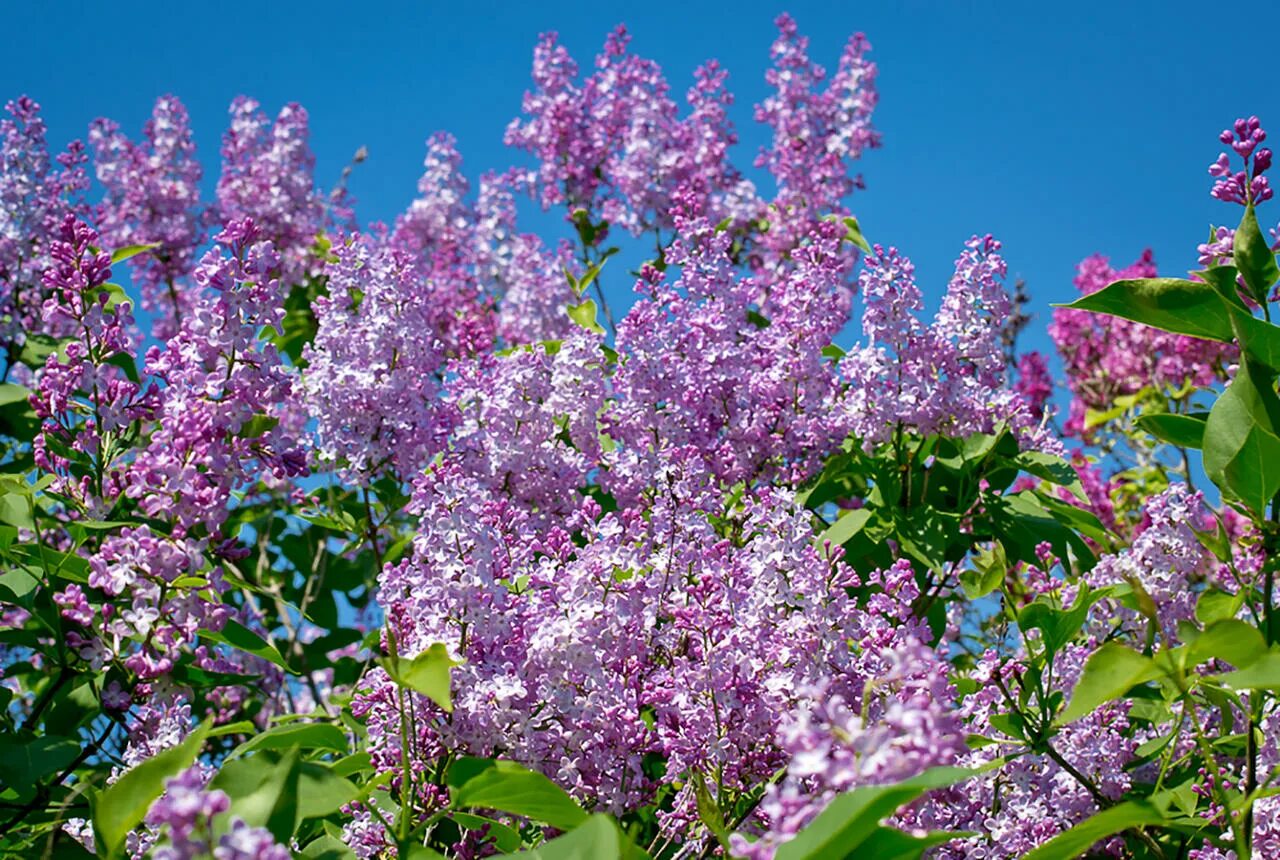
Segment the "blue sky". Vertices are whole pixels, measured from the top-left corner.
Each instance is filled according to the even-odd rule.
[[[1280,27],[1280,4],[1257,2],[1216,12],[1203,3],[786,2],[504,3],[289,3],[257,2],[134,4],[10,3],[0,41],[0,97],[28,93],[43,104],[53,144],[83,135],[95,116],[110,116],[136,136],[156,96],[171,91],[188,104],[211,187],[228,104],[237,93],[253,94],[272,112],[287,100],[300,101],[310,111],[319,180],[327,188],[359,145],[371,153],[352,181],[362,219],[392,219],[413,197],[427,135],[442,128],[456,134],[470,177],[520,160],[500,139],[528,84],[532,46],[539,32],[555,28],[582,66],[589,65],[609,28],[622,21],[633,31],[633,49],[662,63],[676,93],[683,93],[697,64],[716,56],[729,70],[740,137],[738,163],[747,164],[764,137],[751,120],[751,106],[762,98],[774,15],[789,10],[812,41],[812,56],[832,68],[849,32],[866,31],[880,70],[881,103],[875,118],[886,144],[860,163],[869,187],[852,201],[869,239],[898,246],[915,260],[922,287],[936,302],[963,241],[973,233],[991,232],[1003,241],[1011,272],[1029,280],[1042,333],[1049,302],[1069,300],[1074,263],[1095,250],[1125,264],[1150,245],[1166,274],[1188,270],[1211,220],[1234,223],[1239,212],[1209,198],[1206,168],[1217,152],[1216,134],[1238,115],[1258,114],[1280,134],[1280,101],[1275,60],[1264,56]],[[616,302],[630,289],[620,273],[608,281]],[[1272,204],[1263,221],[1280,220],[1280,204]],[[557,220],[534,219],[530,227],[558,227]]]

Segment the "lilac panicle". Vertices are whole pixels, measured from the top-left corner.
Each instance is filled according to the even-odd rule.
[[[113,120],[99,119],[90,126],[89,143],[94,155],[96,177],[107,193],[97,208],[97,221],[104,241],[114,248],[152,244],[160,246],[131,258],[130,267],[142,296],[142,307],[156,315],[153,335],[162,340],[172,336],[183,313],[190,313],[193,299],[190,286],[182,282],[192,269],[199,246],[205,242],[209,208],[200,201],[201,163],[197,160],[186,108],[174,96],[162,96],[143,129],[144,143],[130,142]]]

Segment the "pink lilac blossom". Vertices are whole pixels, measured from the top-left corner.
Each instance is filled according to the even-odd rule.
[[[66,241],[61,236],[66,216],[86,217],[88,212],[82,196],[90,184],[83,166],[86,159],[81,142],[76,141],[51,160],[46,141],[46,129],[38,104],[25,95],[4,105],[9,116],[0,120],[0,334],[7,350],[5,375],[9,374],[26,332],[41,332],[42,274],[53,262],[49,254],[54,241]]]
[[[1192,620],[1198,595],[1197,584],[1205,582],[1215,569],[1212,557],[1196,537],[1193,528],[1203,522],[1206,513],[1201,496],[1181,484],[1176,484],[1146,502],[1143,525],[1128,547],[1118,553],[1102,557],[1084,579],[1092,588],[1138,582],[1154,602],[1161,631],[1160,643],[1176,642],[1178,621]],[[1118,623],[1140,638],[1145,635],[1146,621],[1135,611],[1106,602],[1097,612],[1107,629]]]
[[[210,212],[200,200],[201,165],[197,158],[186,108],[172,95],[157,99],[152,115],[143,128],[144,143],[133,143],[120,130],[118,124],[108,119],[97,119],[90,127],[89,142],[94,154],[96,177],[107,192],[97,209],[97,223],[104,241],[114,248],[152,244],[160,246],[130,258],[130,268],[142,297],[142,307],[156,315],[152,336],[164,340],[175,334],[182,315],[191,313],[194,296],[183,281],[195,262],[197,249],[204,242]]]
[[[273,244],[279,257],[277,273],[285,289],[302,282],[319,267],[311,250],[321,229],[324,216],[323,198],[315,188],[313,176],[315,159],[310,149],[307,111],[294,102],[283,106],[273,124],[254,99],[240,96],[230,106],[231,125],[224,136],[221,151],[223,162],[216,193],[218,216],[224,224],[249,219],[256,223],[260,236]]]
[[[1017,377],[1012,389],[1021,396],[1033,415],[1042,416],[1054,389],[1054,380],[1044,356],[1036,350],[1020,355],[1017,364]]]
[[[80,586],[72,584],[54,598],[65,618],[79,626],[67,632],[67,645],[94,669],[119,660],[141,680],[157,679],[171,671],[179,654],[194,645],[199,630],[221,630],[232,610],[220,600],[225,587],[219,570],[204,571],[204,548],[200,543],[155,535],[146,525],[133,529],[126,528],[104,540],[99,550],[89,560],[88,586],[106,595],[109,600],[95,609],[87,601]],[[176,584],[180,580],[194,584]]]
[[[588,485],[588,475],[602,456],[598,418],[605,401],[605,361],[598,338],[580,329],[564,339],[552,355],[541,344],[500,356],[485,353],[473,360],[454,362],[445,402],[458,416],[449,443],[452,459],[484,485],[553,522],[574,512],[578,490]]]
[[[565,334],[570,323],[565,310],[575,299],[564,272],[577,268],[566,245],[552,254],[536,235],[518,232],[513,189],[520,183],[515,173],[483,176],[475,204],[468,202],[469,185],[462,172],[462,160],[451,136],[439,133],[428,140],[423,175],[418,183],[419,196],[397,220],[388,242],[414,262],[438,306],[436,317],[442,340],[457,354],[456,328],[494,327],[508,345],[554,339]],[[496,321],[489,317],[494,302],[500,304]]]
[[[574,326],[566,311],[579,300],[565,274],[570,271],[576,277],[582,274],[580,263],[574,259],[572,244],[562,239],[554,249],[547,247],[536,234],[518,232],[513,177],[509,174],[487,175],[481,179],[476,208],[478,252],[483,282],[487,284],[489,293],[497,298],[496,332],[501,342],[510,346],[557,340],[566,336]]]
[[[260,481],[277,482],[306,473],[305,457],[290,434],[272,421],[292,398],[293,373],[283,364],[273,344],[259,337],[263,328],[279,330],[283,314],[283,286],[276,274],[280,269],[280,257],[251,221],[232,222],[215,238],[219,244],[203,257],[192,278],[204,290],[190,315],[184,318],[178,334],[164,345],[147,349],[146,372],[163,381],[156,427],[128,470],[128,493],[147,515],[171,520],[176,538],[199,526],[214,535],[226,518],[232,491],[249,487]]]
[[[1225,378],[1227,368],[1237,355],[1233,345],[1163,332],[1132,321],[1060,307],[1054,311],[1049,331],[1063,360],[1066,384],[1073,396],[1064,430],[1070,435],[1087,436],[1085,424],[1088,411],[1106,411],[1112,407],[1117,397],[1134,394],[1149,386],[1176,389],[1187,383],[1207,387]],[[1091,294],[1118,280],[1155,277],[1158,273],[1150,250],[1131,266],[1116,271],[1102,255],[1094,255],[1081,262],[1074,283],[1080,294]]]
[[[785,779],[767,786],[755,818],[765,831],[755,840],[736,833],[732,842],[735,855],[754,860],[770,860],[778,847],[796,835],[840,793],[862,786],[892,783],[906,779],[934,766],[951,764],[965,753],[965,728],[950,704],[955,694],[949,680],[950,666],[939,652],[920,641],[929,638],[927,626],[914,612],[913,603],[920,593],[910,563],[901,560],[887,570],[874,572],[869,581],[881,589],[870,598],[853,647],[859,666],[850,676],[835,675],[804,691],[797,707],[781,719],[777,741],[789,759]]]
[[[1234,172],[1230,165],[1230,156],[1225,152],[1220,154],[1217,159],[1209,168],[1209,174],[1217,179],[1210,195],[1220,200],[1241,205],[1262,203],[1271,198],[1273,192],[1264,173],[1272,164],[1272,151],[1268,148],[1259,146],[1267,137],[1257,116],[1235,120],[1232,128],[1222,131],[1218,139],[1244,161],[1244,170]]]
[[[547,773],[584,800],[618,813],[647,801],[657,786],[640,765],[646,753],[661,753],[668,762],[668,781],[690,774],[719,774],[724,803],[762,783],[786,760],[781,748],[760,741],[777,735],[780,716],[797,707],[799,692],[828,680],[854,699],[878,676],[893,688],[887,644],[918,629],[871,610],[862,613],[845,590],[857,581],[850,571],[815,548],[806,518],[785,493],[765,489],[749,498],[737,542],[719,536],[711,519],[726,503],[695,451],[677,448],[656,480],[646,506],[606,514],[588,498],[559,526],[535,530],[532,516],[500,494],[481,486],[448,460],[428,472],[415,491],[415,509],[421,518],[412,558],[382,571],[380,597],[402,654],[410,656],[438,641],[467,662],[454,670],[454,711],[450,720],[420,720],[414,755],[429,758],[446,749],[480,755],[503,754]],[[375,671],[360,688],[354,708],[369,724],[375,762],[399,756],[399,726],[388,682]],[[678,801],[677,817],[692,815],[692,794]],[[851,651],[851,637],[865,644]]]

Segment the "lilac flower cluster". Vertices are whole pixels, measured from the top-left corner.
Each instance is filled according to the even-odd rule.
[[[876,245],[858,277],[864,341],[840,361],[840,372],[847,385],[839,408],[842,420],[868,450],[890,439],[896,428],[907,426],[925,434],[941,432],[956,436],[989,431],[1002,420],[1023,434],[1024,444],[1056,451],[1057,444],[1039,425],[1040,417],[1031,398],[1006,385],[1001,328],[1009,309],[1009,299],[999,282],[1006,270],[998,242],[988,236],[972,238],[959,258],[942,305],[932,324],[926,325],[916,316],[923,308],[922,295],[914,280],[914,265],[895,248]]]
[[[225,833],[215,840],[213,836],[213,819],[229,810],[230,800],[224,792],[206,787],[207,777],[202,768],[195,766],[167,781],[164,795],[151,806],[147,813],[146,823],[162,833],[165,841],[148,855],[159,860],[190,860],[210,856],[216,860],[288,860],[292,855],[287,847],[278,844],[269,831],[247,825],[242,819],[233,819]]]
[[[848,215],[843,202],[854,190],[863,187],[862,177],[849,175],[850,163],[860,158],[865,150],[880,146],[880,136],[870,122],[879,98],[875,86],[877,68],[866,56],[871,46],[860,32],[849,39],[834,75],[827,81],[827,71],[808,56],[808,38],[800,35],[795,21],[786,13],[774,21],[780,32],[771,49],[772,66],[765,79],[777,91],[755,107],[755,119],[772,128],[771,146],[762,149],[754,164],[768,169],[776,181],[777,193],[762,216],[770,223],[761,240],[762,252],[757,264],[766,274],[785,268],[789,253],[803,241],[818,219],[831,214]]]
[[[279,256],[278,275],[286,288],[301,282],[317,268],[312,250],[324,220],[324,199],[315,189],[313,176],[315,160],[309,146],[308,114],[298,103],[284,105],[273,124],[254,99],[238,97],[230,107],[231,124],[224,136],[221,150],[223,165],[216,192],[218,216],[223,224],[252,219],[261,237],[274,245]]]
[[[777,740],[789,759],[785,779],[767,786],[759,811],[766,830],[758,839],[735,833],[733,844],[735,854],[754,860],[770,860],[778,848],[819,814],[837,794],[862,786],[886,784],[905,779],[936,765],[952,764],[965,753],[965,729],[958,714],[949,704],[956,696],[949,680],[950,666],[938,651],[921,643],[932,637],[912,606],[920,592],[910,563],[900,561],[888,570],[874,573],[870,581],[882,590],[869,599],[854,646],[859,672],[831,678],[806,691],[794,710],[782,718]]]
[[[173,95],[159,98],[143,130],[145,144],[131,142],[111,119],[99,119],[90,126],[89,142],[94,154],[96,177],[107,193],[97,208],[96,221],[104,241],[117,248],[138,245],[159,245],[130,259],[130,267],[142,297],[142,307],[158,316],[152,333],[163,340],[175,334],[182,317],[192,311],[193,294],[181,280],[190,272],[210,221],[208,207],[200,202],[199,186],[203,171],[197,158],[186,109]]]
[[[637,235],[671,228],[672,195],[681,190],[696,190],[707,200],[737,192],[741,179],[727,160],[727,150],[737,139],[725,112],[732,99],[724,88],[725,72],[714,62],[700,67],[688,95],[690,113],[682,120],[658,64],[629,53],[630,36],[621,26],[610,35],[595,63],[595,72],[578,85],[578,66],[553,33],[543,34],[535,50],[533,68],[534,89],[524,95],[525,120],[515,119],[507,129],[506,143],[535,155],[540,164],[528,180],[544,207],[563,206],[570,213],[584,209],[591,221],[618,225]],[[716,205],[717,219],[732,213]]]
[[[883,701],[860,717],[868,727],[866,772],[893,778],[887,767],[912,771],[953,754],[957,735],[936,698],[895,695],[915,684],[946,684],[945,664],[934,651],[913,644],[921,626],[910,618],[910,566],[896,569],[883,580],[888,605],[860,609],[845,590],[858,583],[851,571],[813,547],[806,519],[783,493],[763,489],[747,500],[733,539],[719,535],[713,522],[728,501],[692,450],[673,450],[646,506],[605,514],[589,498],[559,526],[535,530],[532,516],[450,464],[432,468],[414,493],[421,520],[412,558],[383,570],[381,594],[400,652],[410,656],[438,641],[467,662],[455,670],[455,706],[451,719],[420,719],[412,748],[425,759],[449,750],[481,755],[502,754],[544,771],[586,801],[619,813],[648,801],[660,782],[686,781],[667,826],[686,828],[698,820],[690,778],[711,779],[725,809],[786,763],[790,747],[765,743],[783,731],[780,720],[822,689],[851,701]],[[361,686],[356,709],[367,720],[375,761],[394,762],[401,752],[400,726],[385,677],[374,674]],[[915,741],[895,740],[904,751],[918,743],[921,753],[881,763],[870,750],[908,724],[921,725],[905,712],[914,708],[934,713],[937,731],[922,728]],[[641,766],[650,752],[665,756],[668,775],[657,779]],[[567,528],[584,536],[585,545],[575,545]],[[419,714],[439,713],[422,699]]]
[[[106,286],[111,270],[110,255],[92,249],[98,238],[93,230],[68,213],[46,249],[52,263],[43,276],[43,287],[49,296],[41,312],[45,330],[74,335],[61,354],[50,353],[30,401],[43,426],[32,444],[36,465],[55,477],[53,488],[91,517],[106,515],[123,491],[127,465],[121,462],[136,422],[153,414],[157,395],[151,386],[132,381],[117,360],[129,359],[133,345],[131,308]]]
[[[25,95],[4,105],[9,116],[0,120],[0,319],[3,339],[8,348],[6,375],[16,358],[15,347],[20,346],[25,332],[41,332],[42,274],[51,264],[51,243],[58,239],[66,215],[84,216],[88,210],[81,197],[90,184],[83,166],[86,159],[81,142],[76,141],[51,160],[46,141],[46,128],[38,104]]]
[[[676,215],[678,234],[667,255],[680,269],[680,278],[668,286],[654,267],[645,268],[636,287],[642,297],[618,327],[617,349],[623,359],[612,379],[616,396],[604,418],[607,433],[619,446],[608,455],[611,471],[605,482],[618,495],[629,498],[660,469],[669,451],[689,446],[701,452],[714,474],[725,481],[755,480],[771,474],[802,475],[845,434],[829,417],[839,380],[821,352],[844,324],[837,291],[853,261],[833,224],[823,224],[797,259],[795,270],[773,288],[773,316],[766,320],[751,309],[763,296],[764,284],[738,274],[728,254],[730,235],[712,227],[690,195]]]
[[[1247,119],[1237,119],[1232,128],[1223,131],[1220,136],[1221,143],[1229,146],[1244,162],[1244,170],[1232,172],[1230,158],[1226,153],[1221,153],[1209,169],[1209,174],[1217,179],[1210,194],[1217,199],[1242,205],[1262,203],[1272,197],[1273,192],[1264,173],[1271,165],[1273,155],[1270,148],[1258,146],[1266,139],[1266,132],[1262,129],[1258,117],[1254,116]]]
[[[157,408],[158,424],[145,447],[138,451],[128,475],[127,495],[137,500],[146,515],[172,520],[175,538],[199,526],[213,535],[225,520],[232,491],[263,480],[280,482],[306,473],[306,458],[289,431],[289,423],[280,423],[281,409],[292,401],[293,376],[280,358],[274,345],[258,337],[264,327],[279,331],[283,315],[283,286],[278,276],[282,260],[252,221],[233,221],[216,237],[220,246],[206,253],[192,276],[204,292],[175,335],[164,347],[152,346],[146,356],[146,371],[165,383]]]

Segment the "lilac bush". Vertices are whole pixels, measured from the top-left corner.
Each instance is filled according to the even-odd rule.
[[[1018,349],[1024,289],[1007,285],[1006,249],[989,234],[964,241],[935,311],[898,244],[868,242],[851,211],[859,158],[878,146],[876,68],[865,36],[850,37],[832,74],[815,63],[795,21],[782,15],[756,118],[768,141],[749,164],[736,164],[728,70],[709,60],[682,96],[620,26],[585,75],[553,33],[535,44],[531,85],[505,135],[515,163],[469,181],[453,137],[431,134],[415,199],[390,223],[361,221],[344,183],[320,193],[304,108],[233,101],[213,200],[202,200],[192,126],[178,97],[160,97],[138,140],[106,118],[53,158],[34,101],[17,97],[0,123],[0,282],[6,379],[0,387],[0,847],[9,855],[187,858],[584,856],[607,858],[1247,858],[1280,852],[1275,569],[1280,536],[1280,335],[1270,320],[1280,269],[1256,210],[1272,197],[1262,121],[1237,120],[1210,168],[1212,198],[1244,209],[1239,226],[1214,227],[1190,278],[1160,278],[1149,251],[1124,270],[1088,256],[1049,327],[1057,359]],[[563,229],[538,236],[520,218],[528,203],[563,215]],[[607,296],[630,268],[633,301],[611,308]]]

